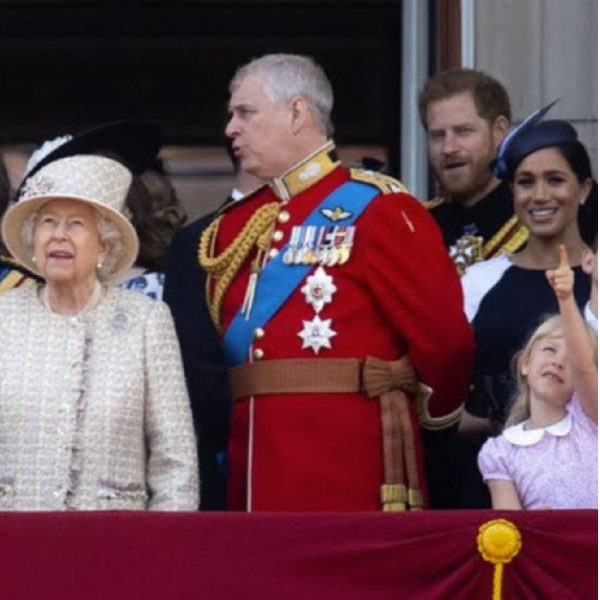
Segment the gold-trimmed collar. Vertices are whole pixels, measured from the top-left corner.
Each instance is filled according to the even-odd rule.
[[[281,201],[287,201],[313,185],[334,170],[340,163],[333,141],[328,141],[327,143],[282,174],[281,177],[271,179],[268,183],[275,194]]]

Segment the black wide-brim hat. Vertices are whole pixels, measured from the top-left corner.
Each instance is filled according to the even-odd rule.
[[[121,119],[102,124],[75,136],[54,148],[40,160],[25,174],[17,192],[19,198],[26,180],[45,166],[56,160],[76,155],[104,154],[119,161],[134,174],[138,174],[151,167],[161,147],[161,131],[158,123],[144,119]]]

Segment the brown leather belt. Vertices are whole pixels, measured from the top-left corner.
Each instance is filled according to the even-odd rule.
[[[230,370],[231,394],[236,401],[244,397],[271,394],[323,393],[350,393],[363,392],[370,398],[379,397],[380,405],[385,480],[380,490],[382,508],[387,511],[414,510],[423,508],[423,498],[419,481],[414,433],[406,394],[414,394],[418,384],[415,372],[407,356],[395,361],[384,361],[370,356],[363,360],[350,358],[346,359],[288,359],[270,360],[236,366]]]

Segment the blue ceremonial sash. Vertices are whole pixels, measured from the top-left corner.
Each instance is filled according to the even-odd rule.
[[[307,275],[316,265],[285,265],[282,258],[289,244],[282,248],[278,255],[263,268],[258,277],[253,306],[248,321],[239,310],[224,334],[224,347],[225,359],[231,367],[248,361],[248,352],[252,342],[254,330],[265,325],[279,309]],[[336,207],[341,207],[351,214],[346,218],[335,221],[336,225],[351,226],[374,198],[382,192],[374,186],[350,180],[338,188],[323,200],[306,219],[302,226],[314,225],[319,226],[331,225],[332,221],[322,213],[323,209],[335,210]]]

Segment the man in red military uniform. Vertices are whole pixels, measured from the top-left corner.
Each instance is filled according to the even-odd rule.
[[[200,262],[207,271],[211,314],[223,335],[224,350],[231,368],[233,408],[229,448],[229,508],[236,510],[399,510],[424,507],[426,500],[419,427],[442,428],[456,422],[469,379],[474,341],[463,313],[460,284],[437,227],[427,211],[393,178],[341,167],[331,136],[332,89],[322,69],[309,58],[293,55],[266,55],[239,69],[232,81],[227,133],[243,169],[269,182],[244,199],[226,207],[201,238]]]

